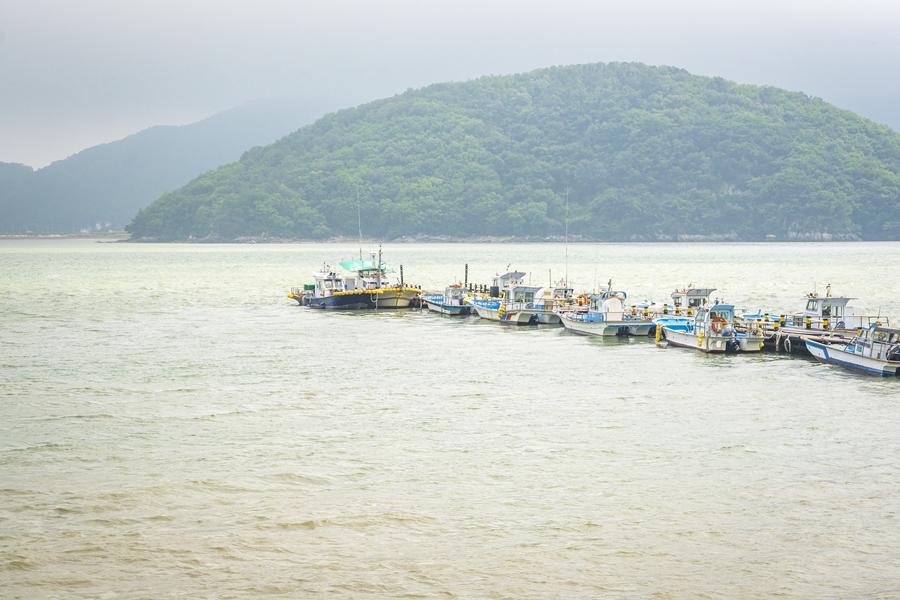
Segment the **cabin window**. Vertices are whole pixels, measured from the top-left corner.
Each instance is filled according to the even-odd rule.
[[[700,298],[694,298],[689,300],[689,306],[693,308],[696,308],[702,306],[702,299]]]
[[[877,341],[883,342],[885,341],[887,336],[884,332],[876,332],[873,338]]]
[[[529,303],[533,302],[534,298],[534,293],[532,292],[526,292],[525,295],[525,302]]]
[[[513,299],[517,302],[521,302],[524,301],[524,292],[520,291],[516,291],[515,294],[515,299]]]
[[[323,283],[325,283],[325,288],[328,289],[333,289],[333,281],[331,280],[327,280]]]
[[[680,297],[674,297],[673,300],[674,306],[679,307],[682,305],[682,298]]]
[[[818,302],[815,300],[809,300],[807,306],[806,310],[809,311],[814,312],[818,310]]]
[[[889,341],[889,342],[893,343],[897,342],[900,338],[900,334],[893,333],[895,334],[890,334]]]
[[[843,308],[845,307],[838,305],[831,307],[831,312],[832,316],[837,317],[842,317],[843,315]]]

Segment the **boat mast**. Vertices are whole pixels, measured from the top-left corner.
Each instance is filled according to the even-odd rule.
[[[566,192],[566,209],[565,232],[565,287],[568,288],[568,208],[569,188],[567,185]]]
[[[359,257],[362,261],[362,253],[361,244],[362,240],[361,233],[361,220],[360,205],[359,186],[359,182],[357,177],[356,185],[357,197],[358,219],[359,243]]]
[[[381,290],[382,284],[382,249],[379,245],[378,259],[377,278],[377,288]]]

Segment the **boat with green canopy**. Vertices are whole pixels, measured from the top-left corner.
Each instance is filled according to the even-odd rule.
[[[371,260],[352,260],[341,262],[339,266],[355,275],[347,277],[335,273],[330,266],[324,264],[321,271],[312,273],[316,283],[304,287],[302,291],[294,289],[288,296],[302,305],[317,308],[337,310],[388,309],[409,308],[419,296],[421,290],[417,287],[409,286],[404,283],[402,265],[400,269],[400,281],[392,283],[388,274],[396,272],[382,260],[382,254],[380,248],[378,253],[372,253]]]

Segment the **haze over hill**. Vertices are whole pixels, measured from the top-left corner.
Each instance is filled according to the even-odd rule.
[[[328,115],[269,146],[248,151],[236,162],[200,176],[181,189],[165,194],[137,215],[128,228],[136,239],[232,239],[244,236],[318,238],[357,233],[357,192],[365,231],[371,236],[560,236],[569,213],[569,233],[599,240],[676,239],[680,236],[705,235],[733,239],[804,239],[825,234],[841,239],[898,239],[900,235],[900,133],[801,93],[692,75],[683,69],[628,63],[600,63],[535,70],[529,73],[434,85]]]
[[[164,192],[181,186],[205,171],[235,160],[249,147],[271,142],[309,122],[324,112],[318,108],[283,100],[251,102],[189,125],[152,127],[118,141],[92,147],[38,170],[20,164],[0,163],[0,231],[66,232],[101,224],[122,227],[131,220],[136,212]]]

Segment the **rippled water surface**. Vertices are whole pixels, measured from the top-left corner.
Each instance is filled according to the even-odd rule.
[[[302,309],[284,296],[323,263],[359,256],[355,245],[135,245],[66,240],[6,240],[0,248],[0,596],[12,598],[255,597],[262,596],[528,598],[569,597],[648,598],[900,598],[900,381],[861,376],[803,359],[771,355],[714,357],[655,345],[652,340],[602,340],[573,336],[558,328],[513,328],[413,311],[343,314]],[[569,245],[568,276],[578,290],[610,279],[632,299],[665,298],[677,282],[716,286],[720,297],[743,308],[794,311],[813,287],[855,297],[882,314],[900,317],[900,244]],[[562,245],[386,245],[386,260],[404,266],[405,280],[434,289],[461,277],[468,262],[471,281],[486,282],[509,264],[539,282],[565,275],[565,249]]]

